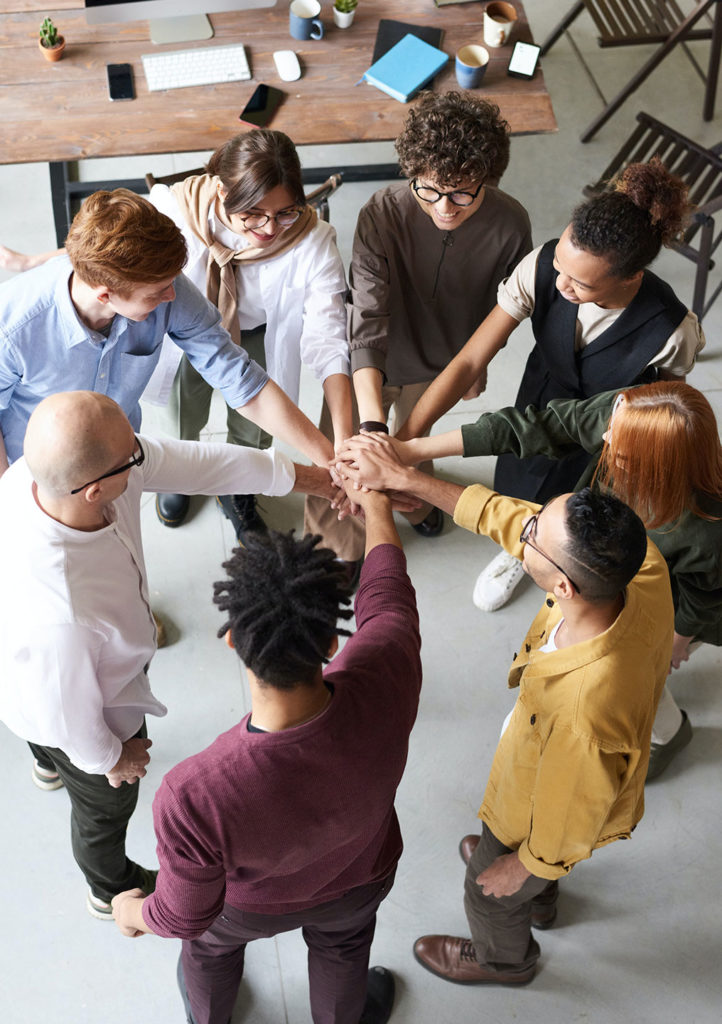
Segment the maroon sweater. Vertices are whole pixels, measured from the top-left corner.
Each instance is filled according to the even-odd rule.
[[[248,715],[205,750],[183,761],[166,775],[152,805],[160,869],[155,892],[143,904],[145,923],[160,936],[190,938],[203,934],[227,903],[249,912],[281,914],[304,909],[339,898],[350,889],[384,878],[397,862],[403,848],[393,800],[407,760],[408,738],[416,716],[421,682],[420,641],[414,591],[406,573],[405,555],[388,543],[374,548],[365,561],[356,600],[357,630],[324,673],[334,695],[324,713],[305,725],[274,733],[248,732]]]

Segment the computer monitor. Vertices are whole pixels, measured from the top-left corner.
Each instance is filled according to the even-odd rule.
[[[150,38],[155,43],[178,42],[199,39],[207,39],[213,37],[213,29],[206,15],[212,13],[273,7],[278,0],[84,0],[86,11],[86,19],[88,23],[124,22],[149,19],[150,25]]]

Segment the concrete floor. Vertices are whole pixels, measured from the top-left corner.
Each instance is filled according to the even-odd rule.
[[[501,721],[513,702],[504,681],[511,656],[540,602],[540,592],[526,582],[509,605],[490,617],[471,605],[473,582],[495,546],[447,524],[443,537],[427,541],[400,525],[421,612],[425,685],[407,770],[396,801],[406,845],[393,891],[381,910],[371,961],[389,966],[398,978],[394,1022],[401,1024],[456,1024],[460,1021],[609,1024],[708,1024],[719,1019],[719,891],[722,725],[719,649],[703,646],[671,681],[695,728],[694,741],[648,791],[646,816],[630,842],[613,844],[576,868],[564,884],[557,926],[541,936],[542,958],[535,983],[519,991],[454,987],[421,970],[411,955],[414,938],[431,930],[465,935],[458,839],[473,829]],[[149,937],[133,942],[86,914],[84,883],[70,855],[67,794],[43,793],[30,784],[30,759],[25,745],[2,726],[0,812],[3,822],[2,963],[0,1018],[4,1024],[127,1024],[170,1024],[184,1020],[174,981],[178,942]],[[170,707],[166,719],[149,721],[154,754],[130,830],[128,852],[149,867],[155,863],[151,810],[152,796],[166,769],[212,740],[248,710],[248,691],[238,662],[215,637],[219,617],[211,601],[211,584],[233,543],[232,532],[211,500],[194,499],[190,521],[177,533],[159,526],[149,496],[144,507],[146,550],[155,607],[172,623],[172,645],[157,654],[152,667],[153,691]],[[702,87],[682,53],[674,53],[588,146],[577,139],[601,105],[567,40],[561,40],[543,64],[559,125],[558,135],[516,138],[503,187],[528,207],[537,243],[561,233],[585,183],[594,180],[631,128],[637,110],[647,110],[710,145],[722,136],[722,109],[710,125],[701,121]],[[234,1024],[307,1024],[309,1020],[304,946],[298,933],[251,944]],[[0,166],[0,241],[17,248],[40,249],[54,245],[47,172],[43,165]],[[532,338],[524,325],[492,366],[488,391],[477,401],[453,409],[437,429],[449,429],[512,400]],[[573,35],[602,82],[626,81],[647,54],[642,48],[599,52],[589,18],[582,17]],[[722,413],[722,364],[718,354],[722,301],[706,317],[707,347],[690,378]],[[198,165],[199,154],[184,156],[86,162],[84,177],[130,176]],[[357,211],[377,185],[345,185],[332,201],[331,217],[347,260]],[[391,145],[303,150],[308,165],[392,159]],[[654,266],[686,302],[691,300],[693,267],[670,253]],[[531,0],[527,5],[535,36],[541,40],[566,6],[553,0]],[[452,460],[442,468],[454,480],[491,482],[492,460]],[[283,528],[301,524],[301,501],[294,496],[264,503],[268,520]],[[305,382],[301,403],[309,416],[318,414],[319,390]],[[221,437],[222,409],[215,408],[213,427]],[[154,430],[151,409],[143,427]],[[703,62],[706,44],[694,44]],[[469,21],[481,19],[475,4]]]

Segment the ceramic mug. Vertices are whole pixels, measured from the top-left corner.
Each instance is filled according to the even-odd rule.
[[[457,52],[455,65],[456,77],[459,86],[464,89],[471,89],[478,88],[481,84],[487,69],[489,58],[489,52],[481,45],[466,45]]]
[[[507,2],[490,2],[485,9],[483,19],[483,29],[484,41],[486,45],[495,48],[505,45],[509,40],[514,24],[517,19],[517,13],[513,5]]]
[[[294,0],[290,5],[290,33],[293,38],[300,40],[312,39],[317,40],[322,38],[324,33],[323,25],[319,17],[321,6],[318,0]]]

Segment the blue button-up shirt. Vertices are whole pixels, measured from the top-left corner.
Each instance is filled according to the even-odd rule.
[[[72,268],[69,259],[63,255],[0,286],[0,426],[10,462],[21,456],[27,421],[38,403],[48,395],[67,390],[91,390],[111,396],[122,407],[136,432],[142,422],[139,401],[159,358],[163,338],[166,332],[185,353],[196,370],[214,387],[219,389],[229,406],[237,408],[252,400],[268,381],[267,373],[233,342],[221,324],[219,312],[182,273],[174,280],[176,299],[160,305],[141,323],[116,314],[107,337],[83,324],[71,300],[69,287]]]

